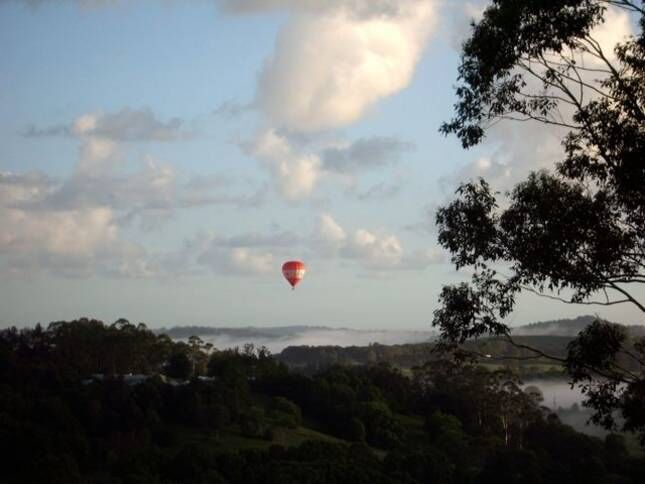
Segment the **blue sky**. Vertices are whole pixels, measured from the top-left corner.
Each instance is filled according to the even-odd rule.
[[[533,168],[551,165],[560,151],[556,134],[504,128],[475,150],[463,151],[456,139],[440,136],[438,126],[450,117],[460,41],[467,32],[469,19],[481,12],[481,2],[391,1],[200,0],[191,2],[146,0],[0,0],[0,221],[5,229],[0,237],[0,327],[90,316],[110,321],[122,316],[154,327],[181,324],[241,325],[315,324],[361,328],[428,328],[441,285],[461,279],[437,245],[432,223],[434,208],[447,200],[458,181],[483,174],[504,188]],[[526,298],[515,317],[520,323],[577,314],[581,310]],[[302,258],[310,271],[293,293],[279,274],[283,260]],[[606,314],[617,319],[633,318],[634,314],[622,309]]]

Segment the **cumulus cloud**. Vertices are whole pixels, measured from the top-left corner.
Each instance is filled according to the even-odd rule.
[[[385,166],[398,160],[401,154],[414,146],[393,137],[362,138],[351,143],[330,141],[326,146],[310,146],[320,142],[321,131],[342,127],[358,120],[377,102],[400,91],[409,85],[436,20],[436,2],[425,0],[333,0],[324,2],[317,0],[221,0],[223,11],[234,14],[261,13],[280,9],[289,13],[288,21],[278,34],[274,51],[266,61],[259,77],[256,98],[252,105],[265,114],[268,127],[252,142],[245,146],[247,153],[261,160],[270,171],[278,192],[289,201],[301,200],[312,196],[318,183],[325,178],[343,182],[347,187],[356,184],[354,178],[363,170]],[[395,194],[396,188],[381,186],[361,194],[360,199],[386,198]],[[240,114],[239,105],[226,103],[217,110],[218,114]],[[308,136],[315,140],[309,145],[300,142]]]
[[[0,258],[0,270],[3,274],[24,275],[45,271],[68,277],[88,276],[98,272],[104,272],[117,260],[132,260],[134,245],[123,241],[119,237],[119,226],[115,210],[108,206],[77,204],[65,206],[51,206],[46,202],[60,190],[61,183],[40,173],[17,174],[13,173],[0,173]]]
[[[266,274],[277,271],[276,261],[274,255],[270,252],[261,248],[255,247],[238,246],[223,244],[221,239],[214,237],[200,242],[201,248],[196,258],[196,262],[200,265],[206,266],[215,273],[239,275],[259,275]]]
[[[49,194],[52,190],[55,184],[54,180],[42,173],[38,172],[33,172],[21,174],[6,172],[0,172],[0,206],[14,208],[18,205],[35,200],[40,200]]]
[[[181,209],[218,204],[228,204],[240,207],[258,206],[263,202],[266,187],[250,194],[239,191],[237,180],[220,180],[217,175],[200,179],[194,177],[186,183],[181,182],[172,166],[148,155],[134,170],[127,163],[122,141],[148,137],[164,137],[163,129],[153,123],[131,130],[123,125],[128,120],[151,120],[122,114],[110,117],[88,114],[79,116],[65,131],[79,139],[78,159],[71,175],[61,180],[53,179],[41,173],[0,173],[0,263],[2,273],[20,274],[49,272],[64,276],[83,277],[98,274],[120,277],[147,277],[183,274],[195,271],[194,254],[188,254],[185,248],[167,253],[149,253],[139,245],[126,240],[122,228],[136,222],[141,230],[157,229]],[[231,246],[229,267],[237,267],[245,257],[250,267],[262,267],[263,258],[252,252],[240,251]]]
[[[384,232],[378,232],[362,228],[347,232],[330,214],[322,214],[313,235],[314,247],[320,255],[328,257],[337,257],[358,262],[362,268],[371,271],[412,270],[423,270],[431,264],[440,263],[444,260],[443,254],[437,249],[418,250],[410,253],[405,252],[402,243],[397,236]]]
[[[81,115],[68,125],[58,125],[41,128],[32,125],[22,134],[27,137],[64,136],[70,135],[81,137],[98,137],[108,140],[122,142],[153,141],[162,142],[187,139],[194,133],[183,129],[184,122],[178,118],[174,118],[166,122],[159,120],[150,108],[134,109],[126,107],[115,113],[90,113]]]
[[[184,240],[183,244],[177,249],[165,252],[149,253],[142,251],[137,252],[136,247],[127,247],[129,251],[122,251],[122,263],[115,267],[114,275],[121,277],[155,277],[159,278],[174,277],[181,277],[204,274],[208,271],[216,274],[240,276],[260,276],[279,273],[279,263],[296,248],[308,244],[305,239],[289,231],[273,232],[268,233],[252,232],[229,236],[203,232]]]
[[[0,233],[0,273],[21,276],[45,272],[65,277],[87,277],[97,274],[121,277],[150,277],[158,272],[153,266],[152,259],[143,248],[136,244],[123,239],[120,229],[120,210],[106,204],[72,202],[61,204],[47,203],[61,191],[63,184],[38,173],[20,174],[0,173],[0,225],[3,229]]]
[[[247,146],[248,152],[264,161],[271,173],[282,196],[289,200],[295,200],[304,198],[312,194],[317,182],[321,176],[321,169],[322,163],[319,156],[314,153],[301,153],[296,150],[285,135],[280,134],[274,129],[265,131],[252,143]]]
[[[405,88],[409,84],[432,29],[435,18],[434,2],[422,0],[402,0],[398,2],[331,2],[323,7],[324,2],[311,2],[304,6],[296,2],[249,2],[244,6],[233,8],[239,11],[275,8],[288,8],[294,12],[278,37],[273,55],[267,60],[260,77],[256,102],[274,124],[295,131],[315,131],[340,127],[356,121],[376,102]]]
[[[168,213],[179,205],[178,196],[179,191],[175,173],[172,167],[149,156],[139,169],[133,172],[123,170],[124,158],[115,142],[102,138],[89,137],[82,140],[79,150],[79,157],[73,174],[58,184],[50,184],[48,192],[40,197],[22,201],[22,208],[34,212],[40,210],[72,211],[82,209],[95,209],[106,207],[113,211],[120,222],[131,220],[136,214],[140,217],[142,224],[151,227],[158,224],[152,220],[167,217]]]
[[[117,240],[118,228],[112,210],[104,207],[57,210],[48,209],[30,210],[23,208],[24,205],[41,200],[49,195],[52,190],[52,182],[41,175],[17,175],[6,173],[0,173],[0,225],[4,228],[0,232],[0,263],[4,272],[15,273],[23,273],[35,270],[54,270],[65,275],[85,274],[96,261],[97,254],[109,252]]]
[[[364,229],[358,229],[349,237],[348,242],[340,251],[342,257],[360,260],[367,269],[378,270],[384,270],[397,268],[401,262],[403,255],[403,248],[400,241],[396,236],[387,234],[376,234]]]
[[[330,214],[321,214],[309,235],[288,231],[250,232],[227,236],[215,234],[200,234],[186,241],[183,248],[162,261],[156,260],[160,267],[155,270],[168,273],[205,268],[215,273],[242,276],[259,276],[279,273],[280,263],[295,254],[303,254],[306,260],[335,259],[354,263],[358,268],[371,274],[382,274],[389,271],[423,270],[430,265],[443,262],[443,254],[436,248],[405,251],[402,242],[393,234],[365,229],[346,230]]]
[[[3,250],[18,252],[34,253],[41,250],[50,254],[86,256],[94,252],[94,250],[104,244],[108,244],[116,239],[117,230],[112,211],[106,207],[91,209],[63,211],[45,211],[27,214],[19,210],[8,210],[5,214],[4,228],[0,244]]]
[[[319,219],[319,223],[315,231],[316,239],[328,244],[335,245],[344,243],[347,238],[346,231],[328,214],[322,214]]]
[[[85,114],[78,117],[68,130],[80,139],[78,159],[73,174],[55,186],[51,186],[47,196],[26,201],[24,208],[30,205],[32,209],[74,210],[80,208],[108,207],[114,211],[119,224],[123,225],[138,221],[140,227],[149,230],[158,228],[171,218],[177,210],[210,205],[229,205],[241,208],[258,207],[266,201],[267,187],[239,187],[237,181],[219,176],[194,177],[184,184],[180,182],[174,168],[169,164],[150,156],[146,157],[136,170],[128,169],[122,143],[116,140],[117,125],[121,124],[113,119],[107,122],[93,114]],[[98,134],[111,134],[112,138]],[[153,128],[154,122],[148,127]],[[127,129],[121,134],[126,135]]]
[[[314,253],[323,257],[335,257],[341,248],[345,245],[347,238],[347,232],[328,214],[322,214],[319,218],[312,235],[312,245]]]
[[[180,199],[173,193],[178,190],[173,172],[166,166],[151,161],[130,177],[115,174],[112,178],[102,175],[97,178],[77,174],[61,183],[37,173],[23,174],[0,173],[0,225],[4,228],[0,233],[0,271],[4,274],[27,274],[47,272],[66,277],[87,277],[98,274],[114,277],[140,278],[178,276],[199,273],[207,268],[224,273],[246,274],[267,273],[273,262],[273,256],[267,248],[283,249],[293,245],[299,238],[288,232],[265,234],[254,233],[231,237],[203,237],[186,243],[180,249],[167,252],[149,252],[139,245],[124,239],[122,228],[136,218],[140,219],[140,228],[147,229],[166,220],[175,210]]]
[[[244,275],[253,275],[266,274],[274,272],[274,258],[272,254],[263,252],[256,251],[246,248],[236,248],[225,250],[215,248],[211,248],[204,253],[199,257],[198,262],[207,266],[217,273]]]
[[[414,144],[402,141],[394,137],[375,137],[361,138],[353,142],[333,140],[311,142],[306,138],[280,132],[274,129],[261,131],[256,139],[243,145],[246,152],[250,155],[261,160],[269,171],[279,194],[288,200],[292,201],[305,199],[313,195],[318,184],[324,179],[339,181],[346,186],[347,194],[362,200],[386,199],[396,195],[401,188],[401,180],[396,180],[388,184],[380,183],[361,191],[357,187],[357,178],[362,172],[384,167],[395,163],[403,153],[412,149]]]

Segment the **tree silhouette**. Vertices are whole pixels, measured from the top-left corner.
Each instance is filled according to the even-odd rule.
[[[525,358],[550,357],[566,365],[574,383],[580,383],[588,403],[596,412],[593,420],[612,428],[614,410],[621,410],[625,429],[645,430],[645,401],[643,371],[645,364],[645,342],[631,340],[619,327],[599,321],[581,333],[570,345],[567,358],[556,357],[515,342],[504,319],[514,311],[518,295],[526,291],[569,304],[610,306],[629,304],[645,315],[645,302],[640,297],[645,279],[645,47],[643,2],[590,0],[494,0],[463,45],[454,119],[442,126],[442,132],[457,134],[466,149],[479,143],[492,125],[503,120],[536,122],[569,130],[563,138],[564,155],[553,170],[532,173],[505,195],[495,192],[485,180],[466,182],[457,189],[457,199],[437,211],[440,244],[450,251],[456,268],[471,267],[474,274],[470,282],[443,287],[433,322],[441,331],[440,349],[454,351],[468,339],[491,335],[501,337],[530,352]],[[628,12],[639,25],[639,34],[609,50],[593,37],[593,29],[604,21],[608,7]],[[474,356],[458,350],[457,357]]]

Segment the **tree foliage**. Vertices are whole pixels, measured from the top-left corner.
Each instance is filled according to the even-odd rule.
[[[439,242],[452,253],[452,262],[459,268],[469,266],[475,270],[471,282],[443,287],[433,324],[441,329],[443,349],[451,349],[469,339],[492,334],[514,341],[504,320],[515,308],[518,295],[525,291],[570,304],[601,305],[629,304],[645,315],[645,303],[642,299],[645,276],[645,12],[642,1],[608,0],[493,0],[463,46],[454,118],[442,126],[442,132],[456,134],[466,149],[479,143],[492,125],[503,120],[537,122],[563,129],[564,159],[554,161],[554,170],[534,172],[505,195],[494,191],[485,180],[466,182],[458,188],[456,200],[438,210]],[[572,342],[564,362],[574,383],[581,383],[589,404],[596,412],[594,420],[611,428],[615,410],[621,411],[625,429],[645,431],[643,392],[645,360],[644,341],[632,341],[616,326],[598,321]],[[639,33],[609,50],[594,37],[594,28],[604,22],[609,8],[627,11]],[[536,349],[533,357],[546,356]]]
[[[645,475],[645,460],[628,454],[619,436],[602,440],[582,435],[559,423],[554,416],[546,417],[533,398],[519,390],[517,378],[510,373],[437,361],[416,369],[413,379],[387,365],[333,367],[312,376],[293,374],[261,348],[247,346],[241,350],[192,352],[193,362],[208,357],[210,377],[171,381],[161,377],[169,362],[155,359],[161,345],[169,359],[185,350],[184,368],[192,368],[189,344],[171,341],[148,330],[122,321],[116,327],[93,320],[81,320],[30,329],[0,331],[0,453],[5,461],[1,482],[168,483],[407,483],[522,482],[529,472],[534,483],[609,482],[640,483]],[[126,348],[138,347],[142,341],[152,342],[148,353],[123,355],[118,364],[127,370],[143,364],[152,368],[144,380],[130,381],[122,373],[84,378],[96,368],[88,364],[97,354],[106,357],[119,350],[104,347],[115,338]],[[65,341],[85,341],[74,353],[62,355],[57,352]]]

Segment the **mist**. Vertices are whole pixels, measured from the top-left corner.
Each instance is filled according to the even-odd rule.
[[[583,407],[584,396],[578,386],[571,388],[570,384],[564,379],[535,379],[525,381],[524,387],[532,386],[536,386],[541,390],[544,397],[542,405],[548,408],[558,415],[561,422],[572,427],[579,432],[598,437],[603,437],[610,432],[596,425],[589,423],[589,420],[592,414],[591,410]]]
[[[251,343],[257,346],[265,346],[274,354],[280,353],[283,349],[289,346],[367,346],[373,343],[388,345],[429,342],[433,337],[433,333],[429,331],[399,330],[361,330],[341,328],[294,326],[295,327],[263,328],[195,328],[193,334],[200,337],[204,342],[210,343],[219,350],[241,347],[246,344]],[[174,329],[167,332],[175,340],[185,340],[191,335],[178,333]]]

